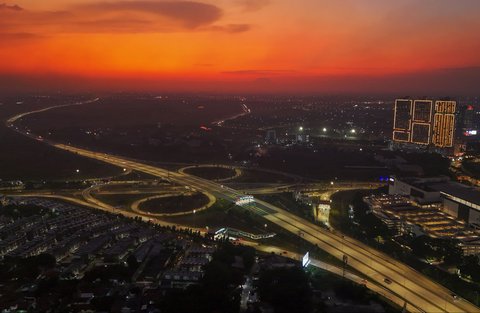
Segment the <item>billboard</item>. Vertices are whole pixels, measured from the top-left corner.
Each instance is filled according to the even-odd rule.
[[[311,261],[309,257],[309,252],[308,252],[303,256],[302,261],[302,265],[303,267],[307,267],[310,263]]]

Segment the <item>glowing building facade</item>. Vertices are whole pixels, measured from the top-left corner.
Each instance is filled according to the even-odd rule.
[[[433,100],[422,100],[396,99],[395,104],[393,134],[393,141],[396,143],[408,143],[416,145],[427,146],[432,145],[439,148],[449,148],[453,147],[455,128],[456,101],[436,101],[434,106]]]
[[[436,101],[435,106],[435,112],[433,126],[433,134],[432,143],[437,147],[444,148],[448,147],[453,147],[454,136],[455,130],[455,125],[456,101]]]
[[[413,100],[403,99],[399,99],[395,101],[394,120],[393,140],[397,142],[404,142],[408,143],[411,139],[411,120],[413,104]]]
[[[430,144],[431,131],[432,115],[432,100],[415,100],[413,105],[412,126],[411,142],[417,144],[426,145]]]

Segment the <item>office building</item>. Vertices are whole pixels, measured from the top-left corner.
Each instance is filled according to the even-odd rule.
[[[458,123],[462,134],[467,137],[476,136],[480,134],[480,112],[476,111],[472,105],[467,105],[460,108],[459,113],[459,119]]]

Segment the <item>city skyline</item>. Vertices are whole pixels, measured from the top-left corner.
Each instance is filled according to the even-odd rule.
[[[69,90],[74,91],[97,90],[118,90],[315,93],[414,93],[472,95],[480,78],[480,47],[476,32],[480,27],[476,14],[480,8],[478,1],[410,1],[388,2],[372,0],[338,2],[304,0],[299,3],[284,0],[192,1],[48,1],[10,0],[0,5],[0,37],[4,43],[0,49],[0,73],[1,91]]]

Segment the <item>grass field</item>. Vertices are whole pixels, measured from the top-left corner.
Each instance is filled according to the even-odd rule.
[[[157,198],[146,201],[140,204],[140,210],[145,212],[152,213],[176,213],[185,212],[200,208],[208,204],[209,200],[207,196],[202,193],[198,192],[192,195],[179,195]]]
[[[227,178],[232,177],[235,175],[235,171],[236,170],[222,167],[193,167],[185,170],[185,173],[197,176],[205,179],[212,180],[224,179]]]
[[[237,183],[293,183],[294,179],[291,177],[275,173],[267,172],[259,170],[251,169],[242,169],[242,175],[231,181]]]
[[[0,125],[0,141],[2,144],[0,151],[0,179],[6,180],[76,180],[90,178],[110,177],[121,174],[123,170],[117,167],[101,162],[89,159],[36,142]]]
[[[115,207],[128,208],[130,208],[131,204],[134,202],[145,198],[151,196],[151,194],[98,194],[94,195],[94,197],[99,200]]]

